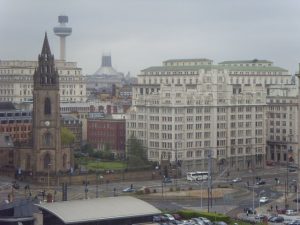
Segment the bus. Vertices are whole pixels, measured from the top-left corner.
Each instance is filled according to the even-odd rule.
[[[194,172],[188,172],[187,175],[187,181],[203,181],[208,179],[208,172],[206,171],[198,171]]]

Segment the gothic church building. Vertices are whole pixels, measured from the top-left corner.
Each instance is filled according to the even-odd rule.
[[[59,85],[59,77],[57,69],[55,67],[54,57],[51,53],[48,41],[47,34],[45,36],[42,51],[38,58],[38,66],[35,71],[34,76],[33,101],[32,124],[32,146],[21,148],[15,150],[16,156],[16,162],[22,171],[31,171],[34,176],[42,172],[56,173],[70,170],[73,165],[73,157],[72,150],[68,147],[62,147],[61,142],[60,106]]]

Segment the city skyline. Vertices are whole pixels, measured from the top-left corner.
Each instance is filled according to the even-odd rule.
[[[298,71],[299,55],[299,46],[297,42],[300,36],[300,31],[296,31],[300,17],[296,10],[300,7],[300,2],[292,1],[245,1],[241,2],[233,0],[227,1],[173,1],[169,0],[161,1],[140,1],[136,0],[124,1],[115,0],[111,1],[89,1],[89,4],[81,0],[75,2],[65,1],[38,2],[30,0],[21,3],[14,0],[1,0],[0,5],[0,28],[1,32],[0,41],[0,60],[34,60],[39,51],[36,46],[42,39],[46,30],[56,59],[59,59],[59,39],[53,32],[53,27],[58,26],[57,17],[63,14],[69,17],[68,25],[74,29],[71,36],[67,38],[66,51],[66,61],[75,61],[83,70],[83,74],[93,74],[101,64],[101,55],[107,52],[111,53],[113,66],[119,71],[126,73],[130,71],[132,76],[136,76],[141,70],[153,65],[161,65],[161,61],[177,58],[210,58],[216,63],[227,60],[267,59],[273,61],[277,65],[287,69],[293,74]]]

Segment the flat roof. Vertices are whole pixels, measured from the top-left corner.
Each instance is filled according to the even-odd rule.
[[[162,212],[156,208],[148,203],[139,199],[129,196],[119,196],[117,197],[112,197],[89,199],[83,200],[67,201],[50,203],[46,203],[36,204],[39,208],[48,212],[56,216],[62,220],[65,224],[69,224],[81,222],[98,221],[127,218],[156,215]]]

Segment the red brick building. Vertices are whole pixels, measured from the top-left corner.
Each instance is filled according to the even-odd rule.
[[[87,141],[96,149],[100,150],[104,150],[105,145],[108,145],[110,150],[116,156],[114,157],[123,158],[125,155],[125,135],[126,131],[125,124],[125,116],[118,114],[108,115],[104,116],[103,114],[90,114],[87,123]]]
[[[27,143],[30,138],[31,138],[32,126],[32,112],[30,111],[18,110],[14,107],[12,103],[8,102],[4,102],[0,103],[0,133],[5,133],[10,135],[14,143],[20,143],[18,144]]]

